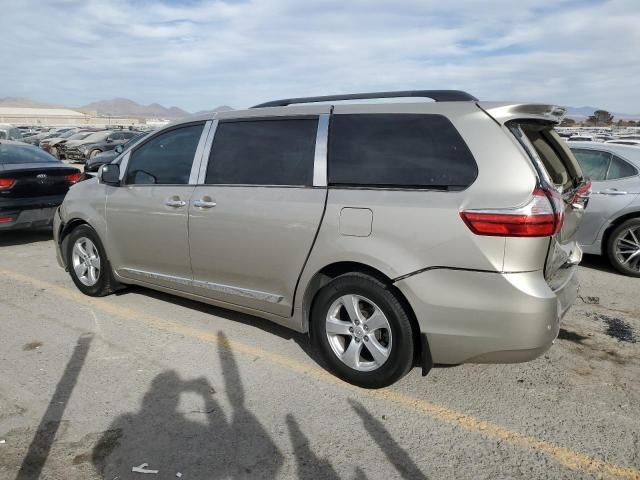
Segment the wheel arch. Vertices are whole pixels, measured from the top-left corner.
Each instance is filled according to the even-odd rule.
[[[640,218],[640,209],[638,209],[621,215],[610,222],[608,226],[605,229],[602,235],[601,248],[601,255],[606,257],[608,246],[609,240],[614,230],[621,224],[628,220],[635,218]]]
[[[423,351],[429,349],[426,343],[426,336],[422,338],[418,322],[414,311],[409,302],[402,292],[393,284],[393,280],[379,270],[369,265],[363,263],[351,261],[340,261],[327,265],[315,273],[308,282],[302,299],[303,331],[311,336],[311,331],[309,323],[313,303],[319,291],[332,280],[341,275],[349,273],[360,273],[368,275],[387,285],[389,289],[393,292],[407,312],[411,324],[415,355],[414,364],[425,363],[420,359],[424,359]]]
[[[67,249],[67,244],[68,238],[71,232],[76,228],[81,225],[87,225],[95,231],[96,229],[90,224],[86,220],[79,218],[74,218],[62,225],[59,234],[59,239],[60,251],[65,267],[68,268]]]

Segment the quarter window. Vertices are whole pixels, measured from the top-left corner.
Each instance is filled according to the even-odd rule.
[[[139,148],[132,152],[129,162],[126,178],[126,184],[188,184],[195,153],[204,125],[200,124],[174,129],[159,135],[144,144]]]
[[[311,186],[313,179],[313,169],[317,123],[317,119],[270,119],[269,120],[229,121],[219,123],[214,138],[205,180],[207,184]]]
[[[339,114],[332,116],[329,139],[329,184],[336,185],[424,188],[464,189],[474,181],[477,175],[477,165],[465,142],[450,121],[445,116],[429,114]]]
[[[612,159],[611,165],[606,179],[610,180],[628,177],[637,175],[638,173],[636,169],[628,163],[617,156],[614,155]]]

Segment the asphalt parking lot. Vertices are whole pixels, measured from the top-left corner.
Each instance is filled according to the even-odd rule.
[[[172,479],[258,478],[353,479],[640,478],[640,280],[615,275],[600,258],[586,258],[581,271],[581,298],[565,319],[557,343],[537,361],[516,365],[470,365],[435,369],[424,379],[416,368],[393,388],[371,391],[349,386],[324,371],[305,338],[262,320],[134,287],[106,298],[94,299],[81,295],[57,263],[49,231],[2,233],[0,239],[0,479]],[[133,473],[133,466],[159,473]]]

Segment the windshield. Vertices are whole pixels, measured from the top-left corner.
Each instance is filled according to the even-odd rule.
[[[54,157],[40,149],[29,145],[1,144],[0,142],[0,164],[11,164],[34,163],[59,163],[59,161]]]

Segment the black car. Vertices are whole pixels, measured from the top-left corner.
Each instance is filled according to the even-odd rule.
[[[19,228],[27,228],[51,225],[56,208],[61,204],[70,186],[80,179],[81,173],[78,169],[70,167],[37,147],[20,142],[0,140],[0,231]]]
[[[121,153],[143,137],[149,133],[147,132],[133,132],[136,134],[127,141],[118,145],[112,150],[99,153],[87,160],[85,164],[84,173],[95,173],[102,165],[110,163],[113,160]]]
[[[94,157],[100,153],[107,151],[114,150],[117,146],[125,143],[138,134],[138,132],[132,131],[113,131],[106,139],[93,143],[86,143],[79,145],[74,149],[68,149],[66,152],[67,159],[74,162],[85,162],[89,159]]]

